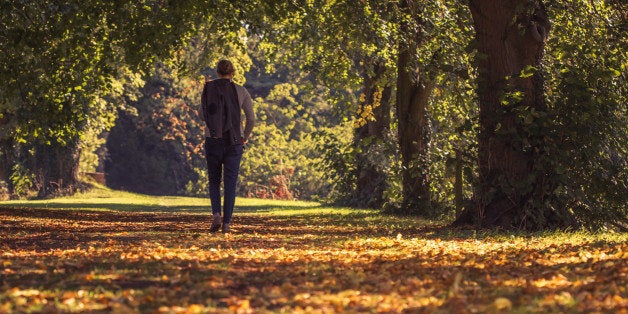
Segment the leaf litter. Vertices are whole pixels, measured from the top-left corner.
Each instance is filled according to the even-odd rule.
[[[0,208],[0,313],[32,312],[197,313],[396,313],[605,312],[628,313],[628,234],[555,233],[531,235],[478,234],[419,223],[411,219],[388,216],[285,215],[236,213],[233,223],[234,234],[208,234],[210,216],[184,213],[143,213],[78,211],[14,208]]]

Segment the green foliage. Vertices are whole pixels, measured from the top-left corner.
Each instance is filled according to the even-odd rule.
[[[240,194],[284,198],[318,198],[350,203],[355,194],[358,167],[363,166],[386,174],[389,206],[400,202],[402,168],[395,134],[402,116],[393,111],[390,131],[380,138],[356,137],[354,126],[365,126],[374,120],[373,110],[380,100],[369,102],[359,96],[370,83],[377,90],[394,84],[400,47],[411,46],[409,67],[414,80],[435,85],[428,109],[430,132],[429,153],[409,164],[429,173],[431,197],[440,212],[448,216],[486,182],[477,182],[477,138],[479,122],[475,93],[477,72],[470,60],[476,57],[468,6],[456,0],[408,1],[407,12],[399,2],[371,1],[206,1],[186,0],[174,2],[143,0],[127,3],[68,0],[59,2],[21,1],[0,4],[0,139],[14,146],[1,153],[11,165],[2,165],[17,194],[24,195],[37,184],[43,171],[35,145],[58,147],[80,143],[83,152],[79,169],[92,171],[98,162],[95,152],[104,141],[101,134],[116,124],[110,135],[109,179],[113,186],[155,194],[207,195],[207,184],[203,148],[202,122],[195,116],[202,82],[198,73],[213,77],[214,62],[225,56],[235,61],[238,82],[253,88],[258,122],[243,159]],[[621,2],[573,0],[547,3],[552,25],[543,67],[526,66],[505,79],[510,81],[545,75],[548,111],[515,106],[528,95],[513,89],[502,94],[502,106],[492,119],[508,113],[516,122],[514,128],[497,124],[498,133],[535,157],[534,174],[516,182],[496,182],[494,193],[540,193],[543,204],[533,204],[529,218],[543,220],[546,209],[563,217],[574,215],[581,224],[597,229],[610,220],[626,224],[628,197],[628,100],[625,5]],[[544,184],[532,185],[539,176],[548,176]],[[401,24],[408,26],[408,32],[400,32]]]
[[[586,226],[596,229],[602,227],[604,222],[615,222],[628,223],[628,127],[628,75],[628,54],[625,48],[628,42],[624,33],[626,5],[614,2],[573,0],[549,5],[554,24],[547,51],[546,62],[548,69],[548,100],[550,105],[552,150],[548,158],[556,162],[562,182],[553,193],[563,200],[563,206],[572,213]]]
[[[13,193],[16,195],[21,197],[26,196],[31,192],[36,183],[36,178],[34,174],[27,168],[20,164],[13,165],[12,173],[9,178],[13,185]]]
[[[106,140],[99,135],[102,133],[92,129],[87,129],[83,135],[81,141],[82,150],[79,163],[79,171],[84,172],[95,172],[100,162],[100,156],[95,152],[105,144]]]
[[[470,200],[473,195],[473,187],[477,182],[477,156],[478,108],[475,102],[475,90],[468,80],[453,72],[447,72],[438,78],[445,87],[435,89],[430,112],[433,123],[431,133],[430,175],[432,179],[431,191],[437,213],[450,217],[456,214],[455,209],[460,209],[460,205]],[[462,199],[456,199],[456,184],[461,185]],[[472,71],[472,69],[465,68],[458,71]],[[456,183],[457,178],[462,181]],[[475,76],[469,73],[470,78]]]
[[[260,45],[260,49],[266,52],[272,61],[282,63],[291,62],[299,65],[299,70],[305,71],[315,79],[316,83],[332,89],[346,90],[348,96],[333,104],[342,108],[350,116],[358,115],[356,122],[358,127],[375,120],[372,109],[380,102],[375,98],[372,104],[366,104],[364,94],[357,96],[370,80],[377,80],[373,84],[379,88],[392,85],[395,78],[398,48],[415,39],[399,34],[399,23],[410,19],[401,12],[398,4],[390,4],[377,1],[324,1],[320,2],[305,2],[296,10],[270,26],[270,30]],[[435,79],[440,70],[439,62],[443,55],[450,57],[448,67],[466,73],[464,66],[458,64],[466,59],[456,52],[466,46],[463,32],[458,32],[458,25],[464,22],[464,14],[468,14],[460,4],[452,1],[428,1],[415,11],[426,21],[423,25],[411,24],[412,36],[424,32],[420,39],[422,47],[419,51],[411,51],[413,72],[420,73],[419,78]],[[346,147],[340,142],[350,137],[351,130],[340,136],[320,134],[328,142],[324,148],[328,175],[334,179],[339,199],[352,204],[351,199],[366,197],[355,190],[359,176],[354,171],[386,169],[384,176],[394,182],[398,174],[399,166],[393,172],[390,161],[396,150],[391,148],[395,141],[392,136],[363,139],[354,136],[353,147]],[[374,160],[355,157],[363,152]],[[383,67],[384,73],[374,73]],[[281,33],[277,29],[288,30]],[[464,30],[469,33],[470,26]]]
[[[423,70],[429,72],[436,86],[429,103],[428,112],[431,121],[429,165],[431,195],[433,200],[435,214],[449,217],[454,216],[462,203],[469,201],[472,197],[474,184],[477,184],[477,159],[478,109],[475,89],[477,76],[473,61],[477,53],[473,49],[473,32],[470,14],[467,7],[451,1],[434,1],[431,5],[431,9],[425,12],[433,37],[425,42],[420,61],[424,64]],[[462,191],[462,199],[456,200],[455,185],[460,184]],[[462,182],[455,182],[458,175]]]
[[[324,179],[324,170],[320,166],[323,151],[317,150],[318,138],[312,135],[317,126],[317,114],[320,109],[314,104],[308,104],[300,93],[298,87],[292,84],[279,84],[273,88],[265,99],[256,98],[254,106],[258,120],[251,139],[247,145],[241,167],[241,177],[240,194],[259,197],[292,199],[297,198],[308,199],[326,197],[329,192],[330,182]]]
[[[114,46],[116,28],[112,19],[116,12],[109,4],[96,2],[67,1],[63,3],[49,5],[42,2],[23,2],[2,6],[1,18],[3,25],[1,36],[8,40],[2,40],[0,48],[4,52],[0,62],[0,75],[10,79],[0,82],[0,95],[1,115],[10,122],[3,125],[6,136],[14,136],[18,142],[38,141],[44,143],[55,141],[63,144],[79,136],[92,124],[107,124],[113,120],[114,104],[102,99],[112,93],[113,83],[120,65],[119,49]]]
[[[203,125],[198,117],[195,104],[200,102],[201,81],[197,81],[186,78],[178,78],[172,68],[160,64],[155,70],[155,74],[147,80],[145,85],[141,90],[142,96],[136,101],[129,102],[127,106],[133,108],[132,112],[120,111],[118,122],[109,135],[107,145],[109,157],[106,163],[107,181],[110,186],[150,194],[182,194],[188,182],[197,180],[194,168],[203,167]]]
[[[109,156],[106,167],[109,186],[150,194],[178,194],[207,196],[207,175],[203,149],[204,135],[203,130],[204,124],[196,114],[197,105],[202,87],[199,82],[191,80],[172,65],[158,65],[154,75],[141,90],[141,97],[136,101],[128,102],[127,107],[134,110],[120,111],[120,119],[109,136],[108,143]],[[307,199],[326,196],[329,183],[320,179],[324,175],[318,165],[321,152],[315,149],[316,139],[310,135],[315,129],[327,125],[326,117],[333,116],[328,111],[330,107],[319,98],[301,90],[296,84],[277,84],[264,99],[258,97],[254,102],[257,119],[253,134],[246,148],[241,168],[239,195],[252,195],[271,198],[303,198]],[[193,65],[198,54],[197,47],[190,47],[189,51],[179,56],[182,61]],[[235,57],[231,60],[245,60],[240,66],[249,66],[253,60],[245,53],[234,49]]]
[[[270,61],[268,66],[271,71],[275,64],[287,65],[302,78],[335,91],[341,91],[326,99],[334,104],[353,115],[357,99],[357,91],[361,86],[363,76],[367,76],[369,72],[373,72],[373,67],[376,62],[385,63],[392,68],[394,61],[390,56],[394,55],[392,46],[388,41],[394,29],[379,17],[367,2],[343,1],[330,1],[316,2],[304,1],[300,5],[277,20],[270,21],[264,26],[263,37],[258,47]],[[387,79],[393,79],[389,75]]]
[[[74,188],[78,158],[70,158],[60,162],[60,156],[50,157],[53,152],[64,151],[68,153],[78,151],[81,140],[90,151],[97,143],[93,138],[113,125],[117,102],[112,100],[119,96],[118,83],[125,68],[124,51],[141,51],[128,46],[124,48],[119,39],[146,35],[130,36],[123,24],[136,21],[141,17],[126,19],[123,12],[130,8],[136,8],[137,3],[126,6],[109,2],[79,1],[68,0],[54,3],[33,1],[5,2],[0,7],[0,48],[3,52],[0,58],[0,77],[4,78],[0,83],[0,139],[12,142],[13,147],[3,146],[4,154],[11,156],[18,155],[20,160],[15,160],[39,178],[42,197],[49,191],[49,182],[55,182],[58,189]],[[150,43],[171,47],[170,37],[163,37],[161,41],[155,41]],[[90,160],[89,156],[84,160],[84,165],[89,168]],[[154,2],[153,8],[163,7],[160,3]],[[150,33],[150,28],[146,27],[141,32]],[[138,40],[128,44],[142,44]],[[143,15],[149,19],[155,16]],[[31,160],[25,160],[32,153]],[[170,49],[154,50],[162,52]],[[32,149],[44,144],[40,149]],[[181,28],[185,33],[190,30]]]
[[[526,66],[505,77],[500,106],[493,112],[483,112],[485,134],[496,132],[491,142],[483,145],[504,145],[497,150],[485,149],[485,153],[505,153],[502,157],[511,162],[504,165],[508,173],[486,172],[482,182],[475,186],[483,191],[481,202],[489,203],[500,199],[493,213],[499,213],[511,206],[512,220],[519,228],[537,229],[561,227],[585,227],[596,229],[614,224],[623,225],[628,221],[628,188],[626,170],[626,77],[614,69],[625,68],[625,40],[618,32],[624,22],[624,8],[602,1],[565,1],[548,5],[548,11],[552,26],[545,50],[544,60],[540,67]],[[537,90],[535,94],[526,94],[515,87],[526,79],[532,84],[540,84],[545,79],[545,90]],[[519,176],[512,176],[510,172],[518,172]],[[516,155],[521,156],[521,160],[516,162]]]
[[[317,139],[317,150],[322,152],[321,161],[318,166],[323,170],[323,178],[327,180],[331,183],[330,190],[327,201],[345,204],[350,202],[355,188],[357,178],[355,169],[356,165],[356,155],[355,148],[352,144],[353,142],[352,137],[347,135],[352,133],[353,126],[353,122],[346,122],[338,127],[320,130],[313,134]]]
[[[209,184],[207,172],[207,168],[192,168],[193,171],[195,174],[197,176],[190,179],[185,186],[184,193],[182,194],[190,196],[207,197],[209,196]]]
[[[201,24],[208,33],[228,34],[228,36],[214,36],[212,40],[238,39],[232,34],[242,27],[239,20],[232,18],[242,12],[222,1],[210,3],[195,1],[166,2],[154,0],[144,0],[125,3],[69,0],[59,2],[23,1],[3,3],[0,7],[0,50],[4,51],[0,59],[0,77],[7,78],[0,81],[0,139],[10,139],[15,144],[14,151],[27,150],[29,145],[43,144],[51,147],[83,144],[87,154],[83,159],[83,168],[92,168],[94,163],[93,149],[98,145],[97,136],[112,126],[118,108],[124,109],[123,97],[133,97],[126,93],[122,96],[130,68],[136,73],[152,68],[154,60],[171,58]],[[45,163],[37,162],[29,165],[45,169],[31,169],[38,174],[68,172],[63,175],[69,179],[78,165],[67,165],[55,170]],[[70,151],[79,147],[68,147]],[[219,14],[224,20],[216,19]],[[59,178],[45,178],[55,181]]]

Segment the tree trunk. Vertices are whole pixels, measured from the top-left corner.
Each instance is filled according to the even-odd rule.
[[[10,178],[13,171],[13,168],[16,163],[15,156],[15,150],[13,142],[13,138],[10,137],[0,140],[0,179],[6,183],[9,196],[13,194],[13,183]]]
[[[463,192],[463,180],[462,159],[460,151],[456,148],[455,154],[454,177],[455,175],[454,182],[454,196],[456,212],[460,212],[462,210],[464,197]]]
[[[381,208],[385,201],[384,194],[388,186],[388,179],[384,169],[384,163],[388,163],[385,148],[388,133],[390,129],[391,94],[392,86],[387,86],[383,80],[387,70],[385,66],[376,63],[373,76],[364,75],[364,99],[360,106],[358,122],[360,126],[356,127],[353,145],[356,150],[356,188],[349,205],[361,207]]]
[[[471,0],[470,4],[478,47],[478,84],[480,133],[479,138],[479,185],[474,193],[475,205],[465,210],[454,224],[475,223],[482,227],[513,229],[539,229],[559,223],[545,203],[552,195],[552,175],[555,171],[538,159],[546,152],[543,133],[538,131],[541,126],[532,113],[542,113],[547,111],[544,95],[541,65],[545,43],[550,25],[545,9],[540,0],[495,1]]]
[[[431,214],[429,175],[429,157],[428,153],[429,135],[429,121],[427,117],[427,104],[433,88],[432,82],[420,73],[414,57],[421,42],[421,31],[416,27],[410,27],[407,22],[401,22],[400,27],[401,37],[406,39],[399,47],[397,66],[398,73],[397,82],[396,107],[398,119],[398,138],[402,161],[402,193],[403,199],[402,212],[420,215],[427,215]],[[401,6],[402,12],[417,14],[409,11],[407,1],[402,1]]]
[[[41,181],[41,185],[38,196],[42,198],[58,193],[66,194],[70,194],[74,193],[77,187],[78,179],[78,169],[81,149],[78,140],[68,142],[65,146],[53,141],[49,144],[39,144],[35,145],[35,172],[39,177]]]

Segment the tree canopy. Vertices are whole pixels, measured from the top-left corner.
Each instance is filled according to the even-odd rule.
[[[355,1],[335,0],[259,1],[169,1],[155,0],[102,2],[66,0],[62,1],[3,1],[0,5],[0,168],[3,192],[11,197],[37,194],[40,198],[59,193],[71,193],[80,187],[77,172],[104,168],[111,185],[144,193],[205,195],[202,143],[202,123],[195,117],[202,83],[214,75],[212,67],[219,58],[233,59],[239,73],[235,81],[250,89],[260,121],[244,160],[241,196],[320,199],[358,207],[372,207],[400,213],[444,218],[478,226],[535,230],[558,227],[625,228],[628,221],[628,115],[626,14],[628,5],[618,1],[569,0],[560,3],[532,0],[463,3],[452,0]]]

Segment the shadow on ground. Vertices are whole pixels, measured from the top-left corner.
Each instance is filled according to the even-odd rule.
[[[0,292],[0,313],[6,304],[13,306],[5,312],[158,312],[163,307],[179,310],[191,307],[190,312],[230,313],[235,312],[295,312],[299,309],[324,309],[320,312],[449,313],[479,312],[498,313],[494,300],[498,298],[506,299],[512,312],[616,312],[628,305],[625,293],[611,287],[625,287],[628,262],[622,252],[628,250],[627,245],[608,242],[576,244],[565,243],[528,245],[492,239],[476,240],[483,235],[436,226],[415,218],[387,216],[366,211],[332,213],[327,209],[321,214],[311,210],[298,214],[298,209],[315,209],[319,207],[295,207],[295,214],[275,215],[272,210],[292,208],[266,205],[249,206],[233,218],[234,233],[227,235],[209,233],[209,214],[165,206],[166,210],[156,212],[149,204],[134,210],[115,210],[123,204],[87,204],[93,208],[109,210],[86,210],[84,203],[71,209],[67,204],[49,203],[48,209],[0,207],[0,286],[10,288]]]
[[[98,210],[124,212],[153,213],[157,212],[168,213],[196,213],[201,214],[210,213],[211,209],[210,205],[174,205],[152,204],[135,204],[108,202],[93,202],[71,203],[57,202],[33,203],[23,202],[25,203],[6,205],[0,205],[0,208],[21,208],[44,209],[84,210]],[[269,204],[263,204],[261,205],[250,205],[240,206],[236,205],[236,212],[253,213],[262,213],[277,210],[282,210],[295,211],[322,208],[322,205],[310,206],[285,206]]]
[[[445,224],[409,216],[392,218],[399,224],[389,224],[392,214],[386,214],[376,210],[359,210],[334,213],[332,209],[323,205],[307,206],[283,206],[275,204],[236,206],[234,213],[234,221],[240,231],[253,233],[268,234],[275,232],[276,226],[295,225],[306,226],[312,228],[308,232],[325,232],[331,228],[319,230],[318,227],[324,226],[345,228],[339,234],[347,236],[395,236],[400,233],[406,237],[417,237],[428,239],[454,240],[459,239],[475,239],[479,240],[498,237],[506,234],[498,231],[478,231],[469,229],[451,228]],[[132,224],[143,225],[160,222],[167,222],[171,225],[150,226],[154,230],[173,231],[181,230],[176,224],[189,224],[188,230],[204,230],[205,226],[198,227],[199,224],[208,223],[211,212],[210,206],[190,205],[131,204],[108,202],[71,204],[60,202],[49,202],[45,203],[24,203],[19,206],[0,205],[0,218],[4,215],[18,217],[64,219],[79,222],[122,222]],[[304,230],[291,229],[281,231],[297,235],[304,233]],[[276,215],[277,211],[285,214]],[[517,234],[522,237],[527,234]]]

